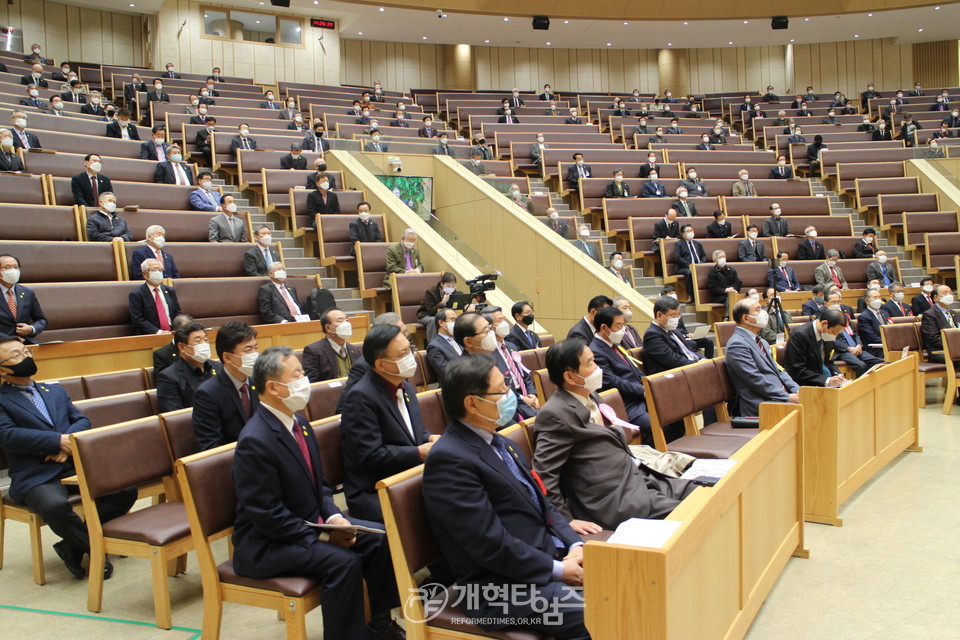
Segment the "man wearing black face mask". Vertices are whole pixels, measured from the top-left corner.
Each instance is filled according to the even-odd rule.
[[[526,301],[518,301],[511,307],[511,314],[515,320],[515,324],[511,329],[510,333],[503,339],[507,342],[511,344],[519,350],[536,349],[542,346],[540,338],[537,333],[533,331],[532,326],[535,319],[534,311],[530,303]]]
[[[65,390],[57,384],[35,383],[32,378],[37,372],[37,366],[30,352],[16,337],[0,336],[0,377],[3,383],[0,387],[0,443],[9,464],[11,483],[8,498],[37,512],[62,540],[54,545],[54,549],[72,574],[80,580],[86,575],[81,563],[84,555],[89,553],[89,540],[86,526],[72,508],[68,495],[77,493],[76,488],[62,485],[60,479],[75,475],[69,434],[90,429],[91,423],[74,405]],[[136,499],[137,491],[134,487],[98,499],[97,506],[102,521],[106,522],[127,512]],[[113,565],[107,560],[104,566],[104,579],[108,579],[113,573]]]
[[[301,143],[301,146],[304,151],[318,152],[322,153],[327,151],[331,148],[329,142],[324,136],[325,128],[322,122],[318,122],[313,125],[312,131],[306,134]]]

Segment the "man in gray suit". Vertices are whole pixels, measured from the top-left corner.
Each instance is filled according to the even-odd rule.
[[[732,317],[737,327],[724,348],[724,357],[727,371],[734,388],[739,392],[739,416],[758,416],[759,404],[763,402],[799,402],[799,386],[786,372],[775,363],[767,343],[759,337],[760,330],[768,325],[768,315],[758,300],[748,297],[737,302],[734,306]]]
[[[814,275],[816,283],[825,287],[834,284],[845,290],[849,287],[841,269],[837,263],[839,259],[839,252],[835,249],[829,249],[826,253],[826,260],[815,269]]]
[[[221,206],[222,212],[210,219],[208,233],[210,242],[248,242],[245,219],[236,215],[237,208],[232,195],[224,195],[221,200]]]
[[[559,388],[541,408],[535,423],[536,443],[533,465],[540,475],[548,496],[576,532],[581,534],[596,533],[600,527],[611,530],[630,518],[663,519],[696,487],[692,482],[667,477],[639,462],[631,453],[622,427],[612,424],[608,417],[614,415],[596,393],[602,381],[602,369],[595,363],[593,353],[581,338],[571,338],[552,345],[545,356],[550,379]]]

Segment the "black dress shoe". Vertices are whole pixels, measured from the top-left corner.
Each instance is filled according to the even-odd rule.
[[[375,629],[370,625],[368,625],[368,636],[370,640],[405,640],[406,636],[405,632],[393,619],[386,626],[379,630]]]
[[[82,580],[85,576],[85,572],[81,564],[82,558],[82,554],[77,554],[67,545],[65,541],[61,541],[53,545],[54,550],[74,577]]]
[[[107,580],[111,578],[113,574],[114,568],[111,562],[105,559],[104,573],[103,580]]]

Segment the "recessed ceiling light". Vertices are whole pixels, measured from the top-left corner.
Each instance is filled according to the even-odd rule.
[[[505,22],[509,22],[509,17],[504,17],[503,20]]]
[[[569,24],[569,20],[564,20],[563,24],[564,23],[565,24]]]
[[[923,30],[925,29],[921,28],[919,30],[918,28],[918,33],[921,32],[925,31]]]
[[[686,26],[690,23],[686,22],[681,23],[684,25],[682,26]]]
[[[730,42],[729,40],[728,45],[732,45],[734,44],[731,40]]]
[[[624,27],[625,26],[627,26],[630,24],[627,22],[623,22]]]
[[[135,4],[133,3],[129,3],[128,7],[135,7]]]
[[[810,20],[810,18],[804,18],[805,23],[806,22],[809,22]]]
[[[362,36],[363,34],[363,32],[357,32],[357,36],[358,35]]]
[[[379,8],[379,12],[385,12],[385,8],[381,7]]]
[[[608,43],[610,42],[606,43],[606,46],[610,47],[611,45],[612,47],[612,43]]]
[[[490,40],[485,40],[484,42],[486,43],[490,43]]]
[[[791,43],[795,42],[795,39],[791,39],[790,41]]]
[[[422,39],[422,40],[426,40],[428,39],[427,36],[423,36]]]
[[[856,34],[852,37],[856,38],[859,38],[859,34]]]
[[[745,20],[744,19],[743,24],[749,24],[749,21]]]
[[[546,42],[547,47],[548,46],[550,46],[553,44],[550,42]]]
[[[257,19],[256,24],[260,24],[261,22],[262,21],[258,20]]]
[[[672,46],[672,42],[670,42],[666,44],[668,45],[666,46]]]
[[[204,14],[204,18],[208,18],[209,17],[208,14]]]
[[[941,7],[939,6],[937,6],[933,9],[938,10],[940,10]]]
[[[874,14],[873,13],[869,13],[868,12],[867,17],[873,17]]]
[[[318,5],[319,4],[319,0],[314,0],[313,3],[314,5]]]

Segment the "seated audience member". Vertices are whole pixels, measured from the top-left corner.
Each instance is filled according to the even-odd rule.
[[[199,188],[191,192],[189,200],[192,208],[198,211],[221,212],[222,210],[220,202],[222,197],[212,180],[213,176],[209,171],[203,171],[198,176],[198,182]]]
[[[121,108],[117,113],[117,120],[107,124],[105,134],[108,137],[126,140],[140,140],[138,129],[135,124],[130,121],[131,113],[129,109],[125,108]]]
[[[294,114],[287,125],[287,130],[295,131],[303,133],[307,132],[309,130],[309,126],[304,122],[303,115],[299,112]]]
[[[826,251],[826,258],[825,262],[816,268],[814,274],[816,282],[825,286],[835,284],[842,288],[848,288],[848,284],[843,275],[843,272],[837,264],[839,257],[839,252],[835,249],[831,249]]]
[[[520,120],[516,116],[514,110],[508,106],[503,109],[503,113],[498,120],[498,124],[519,124]],[[429,137],[427,136],[421,136],[424,137]]]
[[[306,317],[303,312],[299,302],[296,289],[286,284],[287,275],[283,264],[278,261],[269,266],[268,273],[270,281],[261,286],[258,292],[258,307],[262,323],[267,324],[294,322]]]
[[[923,313],[920,326],[920,331],[923,347],[929,354],[927,361],[934,363],[945,363],[945,354],[941,331],[945,329],[950,329],[960,327],[956,313],[949,308],[956,301],[953,292],[948,285],[938,285],[933,293],[933,306]],[[960,366],[960,362],[954,361],[955,366]]]
[[[685,277],[687,283],[691,283],[692,279],[691,275],[692,265],[708,262],[706,254],[701,243],[694,239],[695,234],[692,226],[688,224],[681,226],[681,235],[682,239],[675,244],[674,251],[674,262],[676,266],[676,273]]]
[[[545,141],[544,135],[541,133],[536,133],[536,142],[530,145],[530,154],[533,162],[539,166],[542,172],[543,162],[543,154],[544,150],[551,148]]]
[[[535,422],[536,444],[533,465],[540,475],[548,498],[576,532],[582,534],[598,533],[602,528],[611,530],[630,518],[658,519],[666,516],[697,486],[688,481],[668,477],[650,468],[632,455],[622,428],[611,423],[607,417],[612,411],[596,393],[602,383],[603,373],[586,343],[576,337],[551,346],[547,353],[547,367],[550,379],[558,388],[541,409]]]
[[[539,402],[535,387],[529,370],[523,365],[517,348],[505,340],[511,329],[505,315],[500,307],[489,307],[484,310],[483,315],[491,324],[491,331],[495,334],[497,345],[493,352],[498,367],[504,375],[508,377],[508,384],[520,400],[517,408],[518,420],[535,417],[539,406]]]
[[[23,106],[32,107],[45,110],[49,108],[49,104],[39,98],[40,93],[37,85],[31,83],[26,88],[27,97],[20,99],[19,104]]]
[[[316,177],[315,188],[307,197],[306,203],[307,209],[307,213],[312,217],[318,214],[332,214],[341,212],[337,194],[332,191],[332,187],[326,173],[321,173]]]
[[[632,277],[630,273],[631,269],[625,265],[622,252],[615,251],[610,254],[607,270],[614,275],[617,279],[632,286]]]
[[[766,219],[763,223],[762,230],[763,237],[784,237],[790,235],[789,224],[787,220],[783,218],[779,203],[771,203],[770,208],[771,216]]]
[[[530,471],[530,462],[508,441],[495,432],[510,421],[513,397],[491,356],[469,356],[455,360],[447,367],[443,409],[451,422],[427,458],[423,479],[423,494],[427,519],[442,554],[451,567],[458,583],[482,594],[464,605],[464,614],[480,620],[484,631],[495,631],[522,618],[525,630],[535,631],[559,638],[588,638],[580,596],[569,587],[582,585],[582,541],[542,492]],[[531,603],[487,594],[489,587],[511,591],[511,585],[521,586],[546,607],[562,607],[563,614],[558,621],[536,616]],[[469,495],[457,488],[470,486]],[[502,622],[502,616],[510,616],[509,623]]]
[[[535,318],[533,307],[528,301],[517,301],[511,308],[511,314],[515,322],[509,334],[505,337],[505,341],[509,343],[519,351],[540,348],[542,344],[539,335],[532,328]]]
[[[326,309],[319,319],[324,332],[325,337],[305,347],[302,357],[304,371],[311,383],[347,377],[353,365],[361,356],[360,348],[347,341],[353,336],[352,325],[344,312],[337,308]]]
[[[50,110],[46,113],[49,115],[59,117],[72,117],[72,115],[64,110],[64,103],[62,99],[59,95],[55,95],[50,98],[50,104],[49,102]]]
[[[265,99],[264,101],[261,101],[259,106],[261,109],[278,110],[282,109],[282,106],[279,102],[275,101],[275,96],[273,92],[268,90],[264,93]]]
[[[218,328],[215,345],[222,368],[221,372],[204,381],[196,388],[193,398],[192,420],[198,450],[203,451],[236,441],[245,425],[259,407],[258,393],[250,378],[258,355],[257,331],[244,322],[231,320]]]
[[[91,553],[87,527],[69,502],[69,493],[76,493],[76,486],[71,489],[61,483],[62,479],[75,475],[69,434],[81,432],[91,428],[91,423],[73,403],[65,390],[58,384],[37,383],[33,378],[39,371],[31,351],[15,336],[1,335],[0,341],[0,399],[0,447],[5,455],[10,476],[9,499],[30,509],[40,517],[61,540],[52,546],[74,578],[83,579],[86,573],[81,565],[84,555]],[[126,513],[136,500],[137,488],[128,488],[98,498],[96,505],[100,520],[105,523]],[[105,559],[103,579],[110,579],[114,566]]]
[[[857,319],[857,328],[866,352],[882,360],[883,356],[881,330],[880,326],[893,323],[890,317],[882,308],[884,303],[878,289],[868,289],[865,297],[866,309],[861,312]]]
[[[804,241],[798,245],[796,257],[797,260],[825,260],[825,251],[824,247],[820,242],[816,240],[818,234],[814,225],[808,225],[804,231]]]
[[[435,138],[438,134],[437,130],[433,126],[433,119],[431,115],[426,115],[422,118],[423,126],[418,131],[418,137],[425,138]]]
[[[698,350],[702,350],[705,358],[709,359],[713,357],[715,347],[713,338],[709,337],[704,337],[695,341],[692,334],[687,329],[681,314],[678,329],[687,341],[692,341],[696,346]],[[660,289],[659,294],[660,297],[667,296],[671,297],[675,300],[678,300],[678,294],[673,286],[667,285]]]
[[[247,235],[247,224],[245,219],[237,214],[237,206],[232,195],[227,194],[221,197],[220,213],[210,219],[208,236],[210,242],[236,242],[243,243],[248,242]]]
[[[52,65],[53,61],[42,56],[41,53],[41,47],[38,43],[31,44],[31,54],[24,57],[24,62],[36,62],[42,65]]]
[[[630,325],[633,315],[632,306],[628,299],[624,297],[618,297],[613,300],[613,306],[620,310],[623,314],[624,322],[624,334],[621,345],[628,349],[642,347],[642,341],[636,329]]]
[[[613,300],[604,295],[599,295],[590,299],[587,308],[587,314],[580,320],[568,331],[567,338],[578,336],[588,343],[592,340],[596,332],[594,325],[594,319],[599,309],[613,305]]]
[[[409,124],[406,119],[405,110],[403,111],[397,110],[399,111],[394,112],[394,119],[390,121],[389,126],[396,127],[409,128]]]
[[[747,237],[739,242],[738,247],[738,257],[740,262],[765,262],[767,259],[763,243],[758,238],[758,227],[754,224],[749,224],[747,228]]]
[[[659,144],[663,144],[667,142],[667,138],[664,134],[664,129],[661,125],[655,128],[655,135],[648,137],[648,145]]]
[[[71,74],[71,77],[66,84],[62,86],[62,91],[60,95],[61,100],[65,102],[71,102],[75,104],[86,104],[87,98],[83,95],[85,91],[78,79]],[[151,94],[149,91],[147,94],[149,99]]]
[[[307,170],[307,165],[306,158],[302,156],[302,148],[300,144],[294,143],[290,145],[290,153],[287,154],[281,157],[280,164],[280,169],[301,170]]]
[[[726,213],[721,210],[716,210],[712,216],[716,219],[707,226],[707,238],[724,238],[731,237],[732,233],[731,225],[728,223]]]
[[[567,238],[569,230],[569,224],[559,219],[559,214],[554,207],[549,207],[546,211],[548,219],[547,224],[550,228],[564,238]]]
[[[111,192],[107,191],[99,194],[99,209],[87,216],[86,228],[88,240],[94,242],[110,242],[117,238],[123,239],[128,242],[132,241],[132,234],[129,230],[126,221],[116,213],[116,196]]]
[[[732,319],[738,325],[724,347],[724,362],[733,387],[737,391],[739,416],[758,416],[760,402],[784,402],[799,403],[799,387],[790,374],[776,363],[768,345],[759,335],[768,325],[768,313],[757,300],[747,296],[733,306]]]
[[[793,170],[791,166],[788,166],[786,156],[781,155],[778,158],[777,166],[770,170],[769,179],[790,179],[794,178]]]
[[[167,160],[168,146],[166,139],[166,128],[158,125],[151,128],[151,140],[147,141],[141,143],[139,158],[145,160],[151,160],[159,162],[163,162]]]
[[[756,187],[749,179],[749,175],[748,171],[744,169],[739,172],[739,180],[732,185],[732,197],[755,197],[758,195]]]
[[[133,111],[138,100],[138,93],[147,93],[148,87],[139,73],[133,73],[129,82],[126,82],[123,90],[124,104]]]
[[[573,154],[572,159],[575,162],[567,167],[567,180],[570,184],[570,190],[576,194],[579,190],[579,180],[582,178],[588,178],[592,177],[592,168],[584,162],[583,154],[578,152]]]
[[[824,309],[818,317],[791,332],[786,347],[784,358],[784,365],[787,373],[799,386],[838,387],[844,383],[844,377],[839,373],[830,356],[836,336],[844,330],[845,318],[841,312]]]
[[[903,303],[905,295],[903,282],[893,281],[888,288],[890,295],[888,299],[881,308],[891,317],[905,317],[914,315],[910,305]]]
[[[825,309],[840,312],[844,317],[844,328],[837,336],[832,347],[833,352],[832,357],[835,362],[845,362],[854,372],[857,378],[873,366],[882,362],[883,360],[864,350],[864,346],[858,332],[851,324],[852,314],[846,312],[841,303],[841,293],[835,289],[826,294],[825,303]]]
[[[639,167],[638,177],[643,178],[649,178],[650,174],[653,173],[659,174],[660,171],[660,167],[657,163],[657,157],[655,152],[648,152],[646,162]]]
[[[48,89],[48,82],[43,76],[43,65],[39,64],[34,64],[31,69],[31,73],[23,75],[20,80],[20,84],[28,86],[33,85],[44,89]]]
[[[807,316],[815,318],[819,316],[824,309],[825,295],[824,293],[825,289],[824,285],[818,284],[813,286],[811,293],[811,299],[804,302],[801,308],[801,315]]]
[[[47,328],[47,321],[34,291],[20,284],[21,274],[21,266],[18,258],[8,254],[0,254],[0,293],[5,304],[0,304],[0,336],[12,336],[29,344],[36,344],[36,338]]]
[[[351,246],[350,255],[355,256],[355,242],[383,242],[384,240],[378,225],[375,221],[371,220],[370,203],[363,201],[357,204],[358,218],[349,224],[349,238]]]
[[[90,99],[80,109],[81,113],[102,117],[105,113],[100,93],[96,91],[90,93]]]
[[[255,139],[250,136],[249,127],[248,123],[243,123],[238,126],[238,135],[232,138],[231,143],[231,148],[230,153],[233,154],[235,150],[253,150],[257,149],[257,143]]]
[[[874,291],[880,292],[881,286],[878,280],[874,279],[867,281],[866,294],[873,290]],[[866,296],[865,295],[858,298],[857,303],[857,313],[861,313],[868,308]],[[886,301],[881,298],[882,303]]]
[[[480,152],[481,160],[495,160],[493,151],[490,146],[486,142],[484,135],[481,133],[477,133],[474,138],[475,144],[471,147],[471,151],[476,151]]]
[[[875,279],[884,287],[888,287],[897,280],[895,270],[892,265],[888,264],[888,257],[885,250],[879,249],[874,253],[875,261],[868,265],[866,273],[867,281]]]
[[[368,141],[364,143],[364,151],[371,152],[388,152],[389,148],[389,145],[381,141],[381,133],[377,130],[372,130]]]
[[[792,319],[790,313],[783,308],[781,299],[776,290],[772,287],[765,288],[764,299],[760,302],[765,305],[765,310],[768,315],[768,321],[767,326],[760,329],[759,336],[769,344],[773,345],[783,341],[788,326]]]
[[[777,254],[776,266],[770,269],[767,276],[769,286],[776,289],[777,292],[792,291],[800,291],[802,288],[796,275],[792,267],[789,266],[789,254],[785,251],[778,251]]]
[[[13,134],[7,129],[0,129],[0,172],[12,172],[19,173],[24,171],[24,166],[23,162],[15,150]]]
[[[710,292],[713,303],[724,302],[724,318],[729,317],[729,293],[738,293],[743,285],[736,270],[727,265],[725,251],[717,249],[712,253],[712,261],[716,263],[716,267],[710,270],[707,280],[707,287]]]
[[[641,197],[666,197],[666,187],[658,179],[658,174],[655,172],[650,172],[648,176],[647,182],[644,183],[641,193]]]
[[[163,90],[163,83],[159,78],[153,81],[153,89],[147,92],[147,102],[170,102],[170,95]]]
[[[585,224],[581,224],[578,228],[577,238],[574,242],[574,245],[589,257],[601,264],[601,257],[599,251],[599,246],[590,241],[590,228]]]
[[[933,298],[933,294],[935,289],[934,280],[928,276],[924,276],[920,281],[920,291],[911,301],[911,310],[915,316],[920,316],[932,307],[936,306]]]
[[[165,229],[159,225],[151,225],[146,229],[144,245],[133,252],[130,263],[130,276],[132,280],[142,280],[144,276],[139,268],[145,259],[157,259],[163,266],[164,278],[179,278],[180,275],[172,256],[163,250],[165,243]]]
[[[670,296],[662,296],[654,304],[654,321],[650,324],[643,337],[643,357],[645,370],[648,375],[677,368],[703,359],[695,343],[687,339],[679,329],[681,313],[679,302]]]
[[[645,392],[642,381],[644,376],[633,358],[629,356],[621,345],[624,334],[624,314],[617,308],[611,306],[600,309],[593,318],[595,333],[589,345],[597,363],[603,371],[600,391],[611,389],[618,389],[625,405],[628,421],[639,429],[644,444],[652,445],[653,441],[650,420],[645,401]]]
[[[301,145],[303,150],[314,152],[323,153],[329,150],[329,142],[325,136],[325,125],[321,120],[313,124],[310,132],[302,140]]]
[[[171,365],[179,358],[179,351],[172,335],[170,341],[164,346],[154,350],[153,355],[154,376],[156,377],[162,370]],[[171,325],[171,330],[174,335],[176,331],[183,326],[194,321],[194,318],[185,314],[179,314],[173,318]]]
[[[616,169],[613,174],[614,180],[606,186],[604,197],[607,198],[627,198],[631,197],[629,185],[623,181],[623,171],[619,169]]]
[[[71,188],[75,204],[80,206],[93,207],[97,205],[100,194],[113,191],[111,179],[101,174],[102,164],[101,156],[94,154],[87,154],[84,158],[84,172],[71,177]]]
[[[280,255],[273,246],[270,226],[262,225],[256,229],[255,237],[256,245],[244,254],[244,270],[247,276],[267,276],[269,267],[272,263],[281,261]]]
[[[710,142],[710,138],[709,134],[705,134],[701,136],[701,143],[697,145],[696,150],[706,150],[711,151],[717,148]]]
[[[306,187],[310,190],[314,190],[318,188],[318,184],[326,180],[328,184],[328,190],[337,189],[336,176],[332,174],[327,174],[327,167],[325,159],[321,156],[314,160],[314,173],[307,176]]]
[[[140,268],[145,283],[129,293],[128,300],[131,321],[137,334],[157,334],[171,332],[171,320],[181,314],[175,290],[161,283],[164,277],[164,265],[158,260],[152,258],[142,261]]]
[[[417,320],[422,323],[428,324],[430,319],[434,318],[440,309],[447,307],[451,295],[458,294],[457,287],[457,280],[456,275],[451,272],[445,272],[441,274],[439,282],[425,291],[416,313]]]
[[[233,465],[237,498],[237,519],[232,538],[234,567],[238,575],[261,579],[277,576],[301,575],[315,579],[324,586],[322,602],[324,637],[393,639],[404,637],[389,613],[399,602],[386,539],[383,535],[331,532],[329,539],[323,542],[307,521],[343,525],[351,524],[376,526],[356,518],[345,519],[336,505],[324,477],[318,442],[306,419],[297,414],[307,406],[310,394],[309,382],[291,348],[278,346],[263,351],[254,367],[252,382],[259,395],[259,407],[239,436]],[[364,580],[368,591],[372,618],[369,625],[364,624]]]
[[[688,192],[687,188],[681,185],[676,191],[677,200],[676,200],[671,204],[672,208],[676,209],[678,213],[678,217],[695,217],[699,216],[695,203],[688,199]]]
[[[475,175],[479,176],[488,175],[488,171],[481,161],[481,152],[472,148],[470,152],[470,160],[463,165]]]
[[[417,372],[417,363],[409,341],[397,326],[377,326],[368,331],[363,344],[363,357],[370,367],[362,378],[347,392],[341,415],[345,477],[344,488],[347,505],[352,515],[379,522],[383,517],[375,486],[378,481],[421,464],[439,436],[429,434],[424,428],[415,388],[407,381]]]
[[[415,231],[409,228],[404,231],[400,242],[389,247],[386,254],[386,271],[382,285],[388,290],[392,288],[389,277],[391,273],[401,274],[406,273],[422,273],[424,269],[417,246],[417,235]]]
[[[433,319],[435,331],[435,337],[429,341],[426,347],[426,357],[442,385],[444,370],[449,362],[463,355],[463,349],[456,341],[452,335],[457,314],[453,309],[440,308]]]
[[[870,227],[865,227],[862,233],[862,238],[855,243],[854,248],[854,257],[859,259],[866,258],[873,258],[878,251],[875,244],[876,236],[876,232],[874,228]]]
[[[455,154],[454,150],[449,145],[449,135],[445,132],[441,132],[438,137],[438,142],[437,146],[433,148],[432,153],[435,155],[441,155],[454,156]]]
[[[657,221],[654,225],[652,236],[653,244],[653,252],[658,255],[662,246],[657,240],[669,238],[679,239],[680,235],[680,225],[677,221],[677,210],[671,207],[667,209],[663,218]]]
[[[155,182],[159,184],[164,184],[185,186],[196,184],[193,167],[188,164],[183,162],[183,158],[179,145],[172,144],[167,147],[166,153],[167,160],[158,162],[155,174]]]
[[[687,187],[688,195],[692,197],[704,197],[709,196],[707,185],[701,179],[697,177],[697,172],[695,167],[687,167],[686,172],[686,179],[681,181],[680,186]]]

